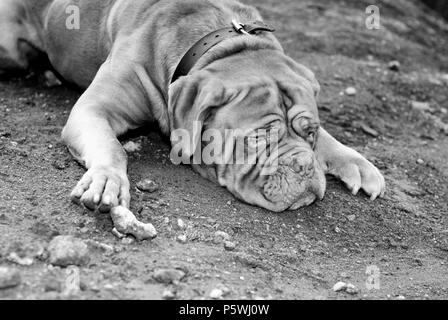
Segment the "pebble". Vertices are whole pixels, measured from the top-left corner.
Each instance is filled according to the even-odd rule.
[[[49,263],[55,266],[66,267],[72,265],[81,266],[87,264],[90,260],[89,252],[87,244],[81,240],[75,238],[71,236],[57,236],[50,242],[47,249],[49,254]]]
[[[140,241],[144,240],[153,239],[157,236],[157,232],[153,225],[149,223],[146,224],[139,221],[131,211],[126,208],[122,206],[118,206],[111,210],[111,217],[113,221],[115,227],[118,232],[122,234],[129,235],[133,235],[136,239]]]
[[[424,164],[424,160],[423,160],[419,158],[419,160],[418,158],[416,162],[418,162],[416,163],[420,165]]]
[[[108,244],[107,244],[92,240],[87,240],[86,242],[91,248],[100,250],[101,251],[107,254],[111,254],[115,252],[115,248],[112,246]]]
[[[345,291],[349,294],[353,295],[358,294],[358,290],[353,284],[349,283],[346,286],[346,287]]]
[[[356,88],[352,87],[348,87],[347,89],[346,87],[345,93],[349,96],[353,96],[357,94],[357,92]]]
[[[58,170],[62,170],[66,169],[66,167],[65,162],[64,162],[60,160],[55,160],[52,164],[53,167]]]
[[[170,284],[181,281],[185,276],[186,275],[183,271],[176,269],[156,269],[153,274],[153,279],[160,283],[169,284]]]
[[[53,72],[48,70],[49,71],[45,71],[44,75],[45,79],[45,83],[46,87],[51,88],[59,86],[63,85],[62,84],[62,83]]]
[[[159,188],[157,184],[152,180],[148,179],[144,179],[140,181],[136,184],[136,185],[138,189],[144,192],[148,192],[151,193],[156,192]]]
[[[134,243],[136,241],[131,237],[123,237],[125,238],[121,239],[121,243],[125,245],[130,245]]]
[[[429,111],[430,109],[430,104],[427,102],[411,101],[411,106],[414,110],[423,111]]]
[[[348,214],[347,219],[352,222],[353,221],[357,218],[356,217],[355,215],[349,215]]]
[[[345,282],[339,281],[341,282],[337,282],[333,287],[333,291],[336,292],[344,291],[347,287],[347,284]]]
[[[29,266],[33,264],[34,263],[34,259],[30,257],[20,257],[16,252],[12,252],[8,255],[7,260],[9,261],[17,264],[23,266]]]
[[[448,74],[445,74],[441,76],[442,80],[446,82],[448,85]]]
[[[180,235],[177,237],[177,241],[180,243],[181,243],[185,244],[187,241],[187,236],[185,235]]]
[[[236,248],[236,244],[233,242],[229,241],[225,241],[224,244],[224,246],[225,250],[230,251],[234,251]]]
[[[224,241],[229,241],[230,239],[230,238],[229,234],[223,231],[216,231],[214,235],[214,239],[215,243],[220,243]]]
[[[174,300],[176,298],[176,294],[170,290],[169,289],[165,289],[162,295],[162,299],[167,300]]]
[[[21,276],[18,270],[12,269],[8,267],[0,267],[0,290],[16,287],[21,284]]]
[[[377,131],[364,123],[361,123],[360,126],[361,130],[367,134],[371,135],[373,137],[378,137],[379,135],[378,131]]]
[[[131,153],[136,152],[141,150],[141,145],[140,143],[136,143],[132,141],[129,141],[123,145],[124,150],[129,153]]]
[[[224,294],[223,290],[216,288],[212,290],[209,295],[211,299],[218,299],[222,298],[223,294]]]
[[[388,68],[393,71],[397,71],[396,72],[400,71],[400,69],[401,65],[399,61],[393,60],[395,61],[390,61],[388,64]]]
[[[340,281],[341,282],[337,282],[333,287],[333,291],[336,292],[345,292],[352,295],[358,294],[359,291],[358,290],[353,284]]]
[[[177,221],[177,225],[180,230],[184,230],[186,227],[186,226],[183,220],[179,218]]]
[[[112,232],[113,235],[119,239],[122,239],[126,236],[121,233],[115,228],[113,228],[111,232]]]

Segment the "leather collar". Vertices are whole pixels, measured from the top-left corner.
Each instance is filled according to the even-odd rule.
[[[261,31],[274,32],[275,29],[260,21],[256,21],[248,24],[242,24],[232,20],[232,27],[223,28],[210,33],[201,39],[192,46],[182,58],[177,67],[172,78],[171,83],[173,83],[181,77],[187,75],[200,58],[213,47],[222,41],[242,35],[254,35]]]

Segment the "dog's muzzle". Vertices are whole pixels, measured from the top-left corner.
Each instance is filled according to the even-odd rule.
[[[311,204],[317,199],[322,199],[325,192],[325,178],[323,172],[314,156],[313,152],[304,151],[294,156],[279,160],[277,171],[269,176],[266,181],[263,188],[263,193],[265,198],[281,210],[293,210]]]

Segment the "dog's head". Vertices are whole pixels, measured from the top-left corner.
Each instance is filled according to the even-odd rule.
[[[312,72],[284,55],[281,51],[269,50],[260,50],[236,55],[213,62],[207,67],[175,82],[170,89],[169,110],[174,156],[182,154],[183,160],[202,159],[193,165],[204,176],[214,179],[243,201],[278,212],[289,209],[294,209],[311,204],[317,198],[322,198],[325,191],[325,178],[324,173],[315,156],[314,149],[318,136],[319,120],[316,100],[319,90],[319,85]]]
[[[29,13],[22,1],[12,0],[2,0],[0,3],[0,30],[3,30],[0,34],[0,76],[11,74],[26,72],[30,65],[30,62],[38,58],[41,52],[37,50],[38,38],[37,34],[30,22],[30,18]]]

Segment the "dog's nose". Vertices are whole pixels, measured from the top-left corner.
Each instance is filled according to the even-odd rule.
[[[311,154],[307,153],[303,153],[298,156],[297,156],[292,160],[291,165],[290,165],[294,172],[295,172],[301,175],[301,176],[310,177],[314,174],[314,158]]]

